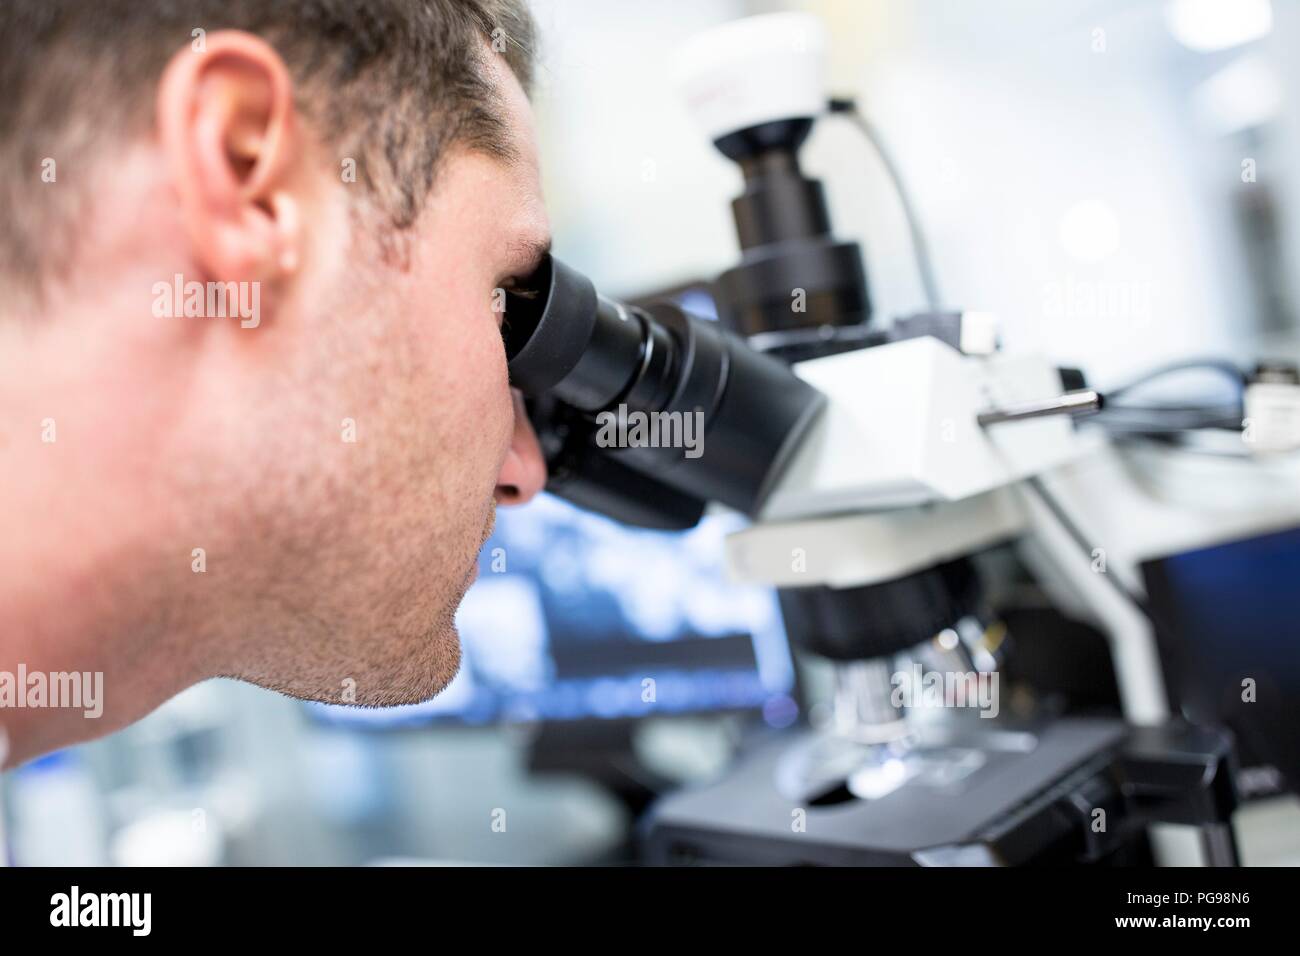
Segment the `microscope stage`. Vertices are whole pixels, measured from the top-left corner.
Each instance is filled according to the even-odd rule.
[[[1047,843],[1060,838],[1060,818],[1042,812],[1067,792],[1058,787],[1086,764],[1101,763],[1124,739],[1128,729],[1120,721],[1068,719],[1048,723],[1028,734],[978,729],[943,748],[949,755],[963,750],[981,759],[964,763],[975,768],[955,775],[917,773],[875,799],[863,799],[846,775],[843,785],[802,801],[786,796],[779,784],[792,752],[817,745],[826,735],[816,732],[781,736],[744,758],[719,781],[666,796],[651,809],[646,827],[646,849],[652,862],[781,865],[1000,865],[1021,860],[1002,860],[993,848],[994,834],[1033,855],[1036,828]],[[1034,740],[1029,748],[1006,747],[995,741],[1002,735]],[[1013,833],[1018,815],[1024,817],[1025,833]],[[1046,829],[1035,824],[1050,819]]]

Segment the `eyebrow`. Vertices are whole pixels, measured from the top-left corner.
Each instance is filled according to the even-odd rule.
[[[509,249],[513,270],[521,276],[527,276],[538,269],[544,259],[551,251],[552,241],[550,236],[542,237],[534,237],[512,240],[509,245]]]

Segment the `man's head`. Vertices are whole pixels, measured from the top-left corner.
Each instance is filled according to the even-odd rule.
[[[0,479],[0,670],[104,671],[105,718],[82,727],[49,713],[32,720],[0,709],[21,758],[74,737],[95,735],[138,717],[181,688],[209,676],[229,674],[304,698],[386,705],[430,698],[453,677],[460,657],[452,619],[491,524],[495,501],[527,501],[546,479],[533,435],[510,397],[500,331],[502,288],[531,271],[549,240],[528,98],[533,32],[517,0],[7,0],[0,11],[0,162],[12,173],[0,180],[7,213],[0,231]]]

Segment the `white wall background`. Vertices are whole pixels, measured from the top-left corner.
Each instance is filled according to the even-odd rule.
[[[1259,319],[1230,202],[1242,188],[1240,163],[1265,139],[1262,155],[1300,156],[1286,141],[1296,136],[1295,97],[1285,96],[1281,118],[1249,136],[1208,128],[1193,105],[1199,83],[1247,53],[1295,74],[1285,50],[1300,36],[1296,0],[1278,0],[1273,34],[1250,47],[1210,54],[1187,51],[1169,33],[1163,0],[1055,0],[1051,4],[1021,0],[807,0],[803,2],[534,0],[543,31],[544,62],[538,99],[549,200],[560,254],[588,271],[612,293],[633,293],[717,273],[738,254],[729,209],[740,175],[696,134],[665,77],[669,55],[680,39],[708,25],[755,11],[809,8],[831,24],[833,90],[855,94],[892,145],[928,231],[946,304],[998,312],[1008,348],[1041,349],[1110,381],[1172,357],[1213,352],[1251,361],[1258,355]],[[837,232],[861,240],[879,321],[922,306],[904,223],[873,154],[845,122],[824,121],[804,151],[805,168],[827,181]],[[1260,159],[1259,180],[1292,205],[1300,165]],[[1283,221],[1292,238],[1300,235],[1294,214]]]

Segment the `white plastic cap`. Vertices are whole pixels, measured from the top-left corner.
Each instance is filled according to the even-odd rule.
[[[691,114],[711,142],[731,133],[771,121],[816,117],[826,111],[827,95],[825,75],[827,40],[826,28],[818,17],[806,13],[789,12],[761,15],[728,22],[692,37],[678,49],[670,72]]]

